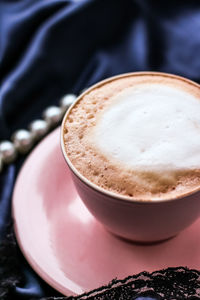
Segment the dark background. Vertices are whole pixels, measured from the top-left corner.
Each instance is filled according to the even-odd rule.
[[[8,139],[15,130],[27,127],[32,120],[40,118],[44,109],[53,104],[57,105],[61,96],[67,93],[79,94],[81,90],[106,77],[126,72],[147,70],[166,72],[185,76],[197,82],[200,82],[200,3],[195,1],[101,0],[82,0],[78,1],[50,0],[21,0],[17,1],[0,1],[0,141]],[[11,232],[11,227],[10,207],[12,191],[16,176],[23,161],[23,157],[0,173],[0,299],[30,299],[33,295],[38,297],[57,294],[42,281],[28,266],[18,250]]]

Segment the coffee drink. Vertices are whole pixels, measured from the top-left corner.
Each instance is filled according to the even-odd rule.
[[[181,77],[159,73],[131,73],[111,78],[98,84],[84,93],[71,109],[66,117],[63,135],[66,153],[74,167],[91,182],[105,190],[135,199],[148,201],[176,198],[200,188],[200,87],[196,84]]]

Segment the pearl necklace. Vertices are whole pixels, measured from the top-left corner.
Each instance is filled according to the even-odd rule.
[[[11,137],[11,141],[7,140],[0,142],[0,173],[3,169],[3,166],[14,162],[19,154],[25,154],[29,152],[36,142],[37,142],[49,132],[53,128],[60,123],[66,111],[73,102],[75,101],[76,97],[74,94],[68,94],[61,98],[60,102],[60,106],[51,106],[46,109],[43,113],[43,119],[38,119],[32,122],[28,127],[29,130],[25,129],[20,129],[15,132]]]

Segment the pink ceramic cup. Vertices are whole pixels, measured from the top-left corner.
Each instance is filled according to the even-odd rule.
[[[69,167],[76,188],[82,200],[88,209],[96,218],[100,222],[111,232],[119,236],[132,241],[147,243],[155,242],[167,239],[176,235],[181,231],[193,223],[200,216],[200,187],[194,191],[175,198],[169,199],[152,201],[136,200],[107,191],[94,184],[88,180],[77,170],[71,162],[65,150],[64,141],[63,137],[65,120],[69,116],[71,108],[89,91],[113,79],[113,77],[96,84],[79,96],[74,104],[70,108],[65,115],[62,123],[61,132],[61,146],[64,157]],[[129,76],[154,75],[158,74],[164,76],[178,78],[184,81],[188,81],[192,84],[199,86],[195,83],[183,78],[169,74],[150,72],[139,72],[120,75],[115,77]]]

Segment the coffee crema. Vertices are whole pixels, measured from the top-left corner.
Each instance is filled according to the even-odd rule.
[[[64,140],[66,152],[71,162],[77,170],[91,182],[108,191],[140,200],[146,200],[167,199],[183,195],[200,187],[200,89],[198,85],[181,78],[164,74],[144,74],[130,74],[120,77],[116,77],[101,83],[84,94],[72,108],[65,121],[64,132]]]

